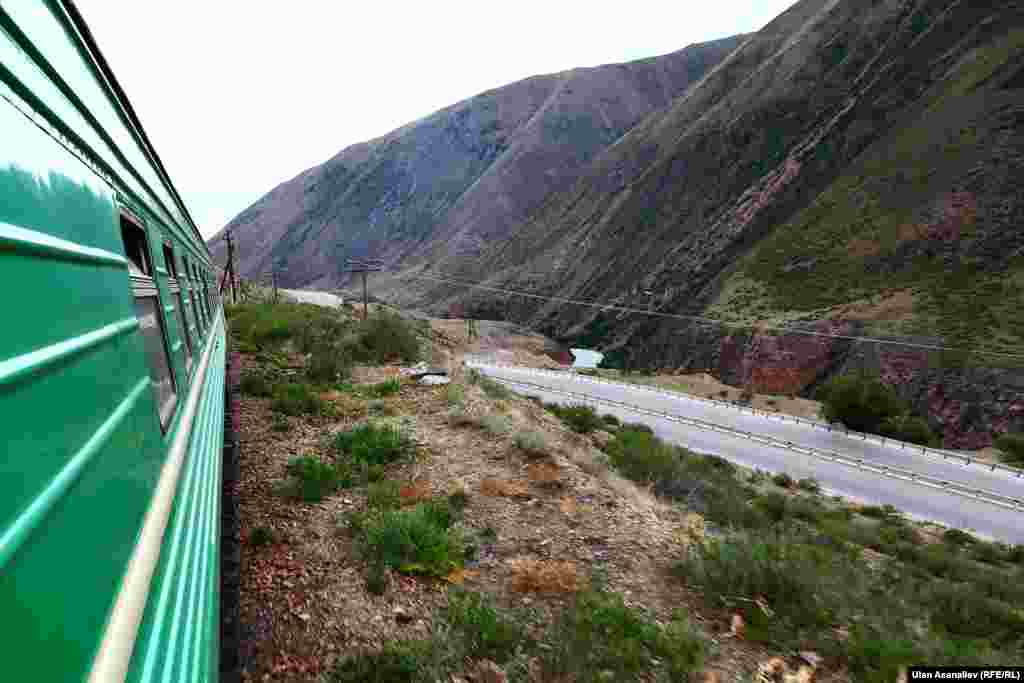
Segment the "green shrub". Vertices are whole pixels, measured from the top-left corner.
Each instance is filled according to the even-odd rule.
[[[944,542],[952,545],[961,546],[973,544],[975,541],[974,537],[967,533],[959,529],[953,528],[948,528],[943,534],[943,540]]]
[[[1024,434],[1012,433],[1004,434],[995,439],[994,445],[1004,454],[1004,459],[1013,464],[1019,466],[1024,467]]]
[[[334,344],[327,344],[323,343],[315,346],[312,350],[306,366],[306,374],[312,381],[324,384],[333,383],[350,378],[352,363],[346,352]]]
[[[389,378],[391,379],[362,388],[365,395],[375,398],[381,398],[399,393],[401,388],[401,381],[397,378]]]
[[[513,397],[513,392],[502,384],[483,375],[479,381],[480,387],[489,398],[499,400],[506,400]]]
[[[478,593],[453,590],[449,592],[449,601],[443,617],[453,628],[453,635],[461,640],[460,645],[467,655],[475,659],[489,659],[501,665],[512,657],[525,638],[523,630],[514,622],[502,616],[489,601]]]
[[[249,537],[249,544],[258,547],[268,545],[274,542],[275,536],[272,530],[264,526],[258,526],[251,531]]]
[[[856,675],[856,680],[866,683],[891,683],[898,680],[901,669],[922,661],[922,654],[917,646],[909,639],[893,638],[891,633],[881,633],[863,626],[858,626],[851,630],[851,636],[846,648],[850,671]]]
[[[366,578],[366,587],[368,592],[374,595],[383,595],[386,591],[388,583],[387,578],[387,567],[381,562],[371,562],[368,566]]]
[[[908,407],[896,394],[894,390],[877,379],[859,375],[845,375],[834,378],[822,386],[815,397],[823,403],[823,413],[828,420],[841,422],[851,429],[864,432],[878,433],[883,422],[888,418],[904,415],[908,412]]]
[[[389,425],[377,425],[370,423],[362,423],[344,432],[339,433],[333,438],[332,447],[339,455],[346,456],[349,462],[359,465],[387,465],[400,459],[409,453],[413,446],[411,438],[400,428]]]
[[[589,433],[602,428],[605,424],[597,414],[593,407],[582,404],[563,406],[552,404],[549,410],[557,416],[576,433]]]
[[[684,614],[677,611],[668,627],[663,628],[640,611],[625,605],[620,594],[590,590],[578,594],[568,608],[563,611],[554,627],[552,649],[545,656],[545,671],[553,676],[570,675],[579,683],[594,683],[601,681],[639,680],[639,676],[650,669],[652,659],[661,659],[673,680],[683,680],[701,664],[706,645],[690,626]]]
[[[367,506],[371,508],[388,509],[400,508],[401,503],[400,491],[401,487],[399,483],[391,480],[385,480],[377,482],[370,483],[367,488]]]
[[[867,517],[884,520],[897,512],[891,505],[879,506],[868,505],[861,508],[860,507],[859,514]]]
[[[461,566],[464,555],[463,541],[461,535],[451,527],[453,520],[453,513],[444,502],[439,503],[432,501],[403,510],[384,510],[366,520],[363,529],[362,546],[371,562],[378,562],[403,572],[442,576]]]
[[[929,426],[927,421],[919,417],[904,414],[904,415],[888,417],[881,424],[878,429],[878,433],[887,437],[910,443],[927,446],[938,446],[939,440]]]
[[[620,429],[631,431],[640,432],[645,432],[653,435],[653,429],[649,426],[643,423],[624,423]]]
[[[481,417],[478,421],[478,423],[482,429],[492,435],[498,436],[503,435],[511,431],[511,424],[507,417],[494,414],[489,414]]]
[[[231,308],[230,317],[230,330],[233,338],[250,348],[271,349],[279,348],[286,342],[293,339],[298,340],[300,348],[312,342],[308,340],[321,338],[342,324],[334,311],[309,304],[298,304],[283,302],[276,304],[264,302],[238,305]],[[303,348],[303,352],[308,352],[308,348]]]
[[[754,505],[765,514],[768,519],[775,523],[783,522],[787,517],[787,497],[777,492],[771,492],[754,500]]]
[[[812,493],[816,494],[820,492],[820,484],[813,478],[801,478],[796,483],[797,488]]]
[[[776,485],[787,489],[792,488],[795,484],[795,482],[791,476],[786,473],[778,473],[772,476],[772,480]]]
[[[327,412],[328,407],[309,385],[294,383],[285,383],[275,386],[273,393],[273,400],[271,404],[271,410],[291,416],[296,416],[304,414],[311,414],[318,415]]]
[[[977,541],[971,548],[969,554],[970,558],[981,563],[993,565],[998,564],[1005,561],[1009,550],[999,544],[981,541]]]
[[[272,418],[271,423],[271,430],[278,433],[290,432],[291,426],[287,419],[282,415],[278,413],[275,413]]]
[[[341,488],[345,488],[353,484],[347,471],[333,463],[325,462],[316,457],[309,455],[291,458],[286,468],[287,474],[291,476],[295,484],[294,495],[307,502],[317,502]]]
[[[842,608],[853,609],[862,598],[864,582],[870,572],[861,562],[823,546],[812,545],[795,536],[754,537],[737,535],[724,539],[713,539],[695,548],[676,569],[690,585],[731,606],[729,596],[762,596],[776,615],[768,620],[760,608],[750,603],[738,604],[748,625],[747,638],[784,644],[796,642],[803,636],[823,631],[836,621]]]
[[[620,424],[619,418],[611,414],[607,413],[601,416],[601,420],[605,425],[613,428],[617,428]]]
[[[380,364],[393,359],[411,363],[419,359],[421,351],[419,337],[415,326],[398,315],[387,311],[381,311],[370,316],[368,320],[359,322],[353,335],[342,341],[343,348],[357,362]]]
[[[964,639],[986,639],[1002,645],[1024,645],[1024,615],[1014,606],[985,596],[969,584],[957,584],[939,581],[928,584],[923,599],[930,606],[932,625],[953,638]]]
[[[457,383],[452,383],[446,386],[445,394],[447,403],[453,407],[459,407],[463,406],[465,398],[465,389],[464,385]]]
[[[341,659],[331,673],[331,682],[336,683],[421,683],[432,680],[423,676],[434,655],[434,642],[430,640],[422,641],[401,641],[386,643],[379,653],[351,656]]]
[[[452,511],[460,515],[469,502],[469,496],[467,492],[464,488],[460,488],[448,494],[447,501],[449,506]]]
[[[677,448],[663,442],[648,431],[636,430],[627,425],[620,430],[606,448],[611,462],[616,469],[629,479],[643,483],[653,483],[665,479],[674,479],[680,470],[680,456]]]
[[[515,447],[527,453],[537,455],[541,455],[547,452],[547,446],[546,441],[543,435],[537,432],[517,432],[513,438],[513,443]]]
[[[264,373],[250,371],[243,374],[240,383],[240,389],[242,393],[253,396],[260,397],[270,397],[273,392],[273,386]]]

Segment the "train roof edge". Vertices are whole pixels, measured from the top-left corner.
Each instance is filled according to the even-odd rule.
[[[59,15],[66,19],[73,35],[77,35],[101,78],[100,81],[121,109],[131,129],[151,163],[170,193],[182,214],[187,220],[198,241],[209,256],[209,249],[192,216],[173,183],[163,163],[147,135],[129,99],[117,79],[88,26],[73,0],[49,0],[63,11]]]

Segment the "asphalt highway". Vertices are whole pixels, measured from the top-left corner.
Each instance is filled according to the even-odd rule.
[[[609,400],[762,435],[800,446],[838,453],[848,458],[863,459],[864,465],[887,466],[1024,500],[1024,479],[999,470],[993,472],[981,465],[927,455],[893,444],[883,444],[839,431],[830,431],[773,416],[760,415],[681,396],[671,396],[636,385],[588,382],[586,378],[569,373],[553,375],[531,369],[477,365],[482,372],[495,378],[529,383],[512,387],[521,393],[540,396],[543,400],[564,403],[589,402],[558,391],[587,395],[592,401]],[[871,503],[890,504],[912,516],[955,527],[974,530],[977,534],[1013,543],[1024,543],[1024,513],[928,486],[793,451],[785,447],[760,443],[741,436],[695,427],[609,404],[595,403],[601,413],[611,413],[625,420],[647,423],[661,437],[695,451],[719,455],[744,466],[789,474],[795,478],[814,477],[831,493]]]

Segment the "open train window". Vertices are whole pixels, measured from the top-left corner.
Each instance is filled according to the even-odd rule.
[[[122,236],[129,266],[136,316],[139,322],[156,399],[161,428],[166,431],[174,412],[177,397],[175,381],[171,369],[158,290],[154,279],[145,232],[142,227],[123,213],[120,219]]]
[[[187,317],[184,308],[184,301],[178,278],[178,271],[171,244],[164,243],[163,250],[165,261],[169,275],[168,285],[171,296],[175,301],[174,309],[176,322],[182,339],[185,356],[186,373],[191,373],[193,359],[192,342],[186,322]]]

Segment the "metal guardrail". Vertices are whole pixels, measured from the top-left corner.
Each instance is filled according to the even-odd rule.
[[[912,454],[917,454],[961,462],[965,465],[974,465],[994,471],[1002,471],[1019,478],[1024,478],[1024,469],[998,463],[983,462],[975,458],[954,452],[922,446],[880,436],[847,429],[834,427],[829,423],[760,410],[726,401],[696,396],[666,389],[654,388],[644,385],[619,382],[579,374],[530,368],[509,364],[466,361],[469,367],[488,367],[503,368],[561,378],[571,375],[574,381],[585,383],[602,384],[640,390],[678,400],[689,400],[707,403],[773,419],[798,423],[863,440],[870,440],[892,448],[898,447]]]
[[[865,464],[863,459],[849,457],[836,452],[796,445],[791,442],[712,423],[703,420],[664,413],[628,403],[544,386],[523,381],[491,378],[504,384],[527,387],[576,399],[618,407],[703,429],[740,437],[766,445],[785,449],[794,452],[894,478],[969,498],[1019,512],[1024,512],[1024,500],[1010,497],[994,492],[938,479],[900,468]]]

